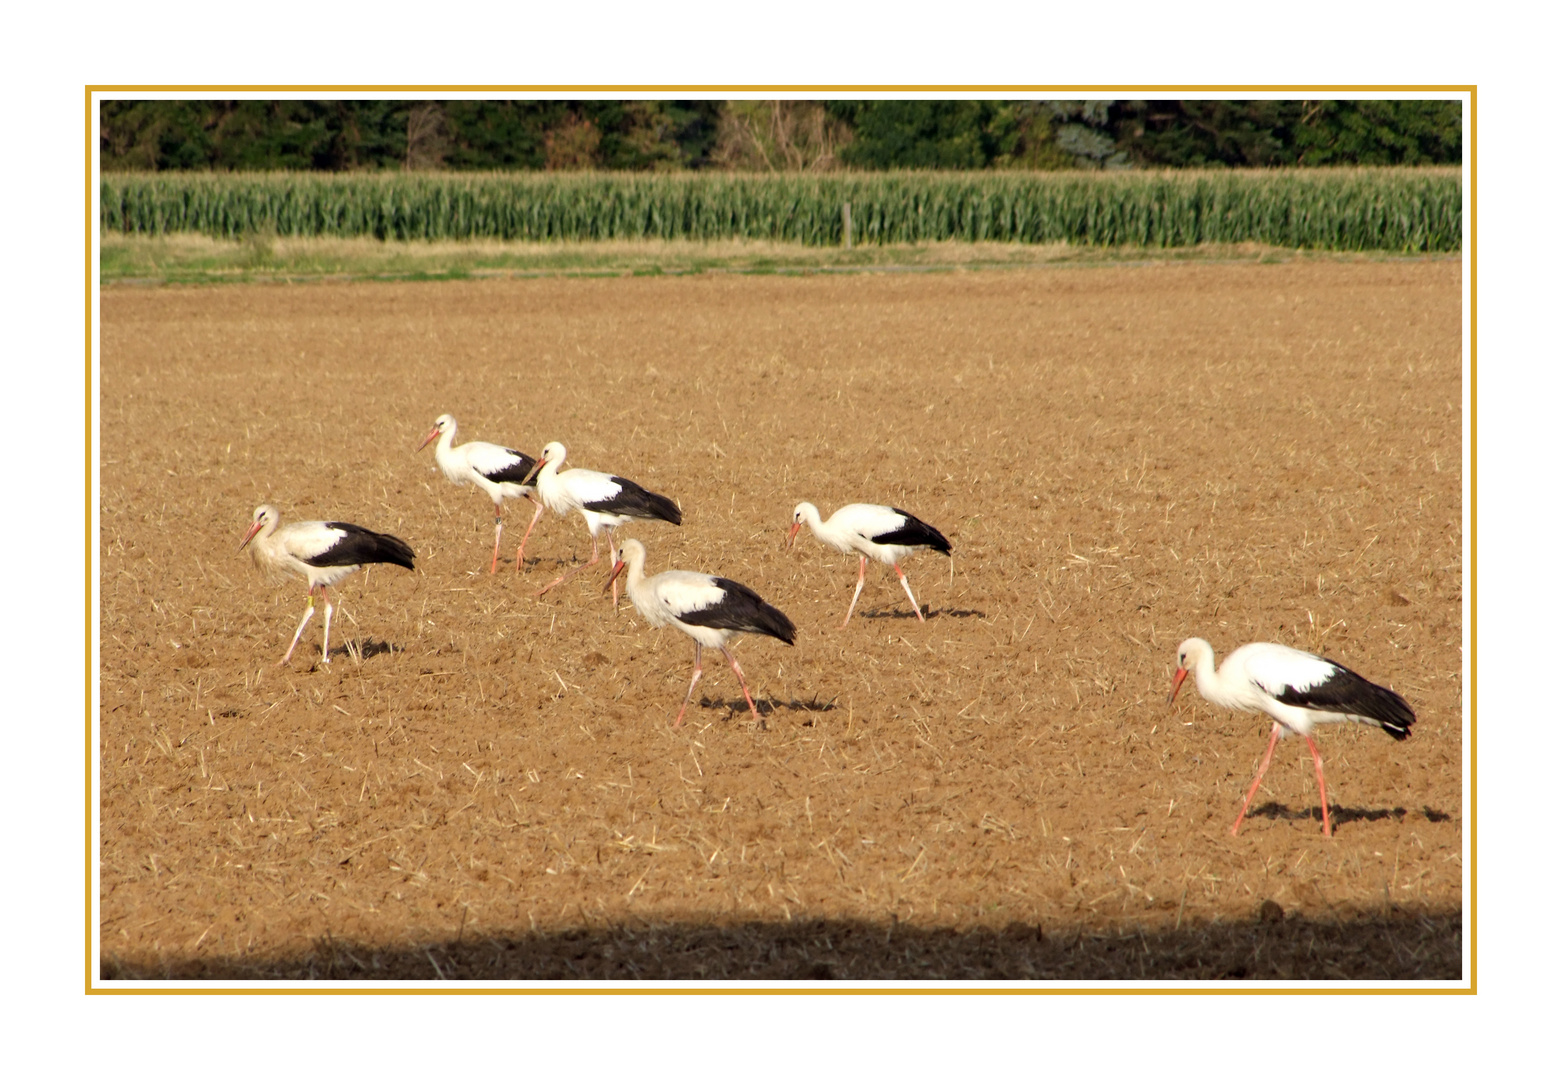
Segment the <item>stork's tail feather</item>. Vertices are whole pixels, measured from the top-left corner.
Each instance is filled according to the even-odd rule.
[[[774,637],[790,645],[795,643],[796,628],[788,617],[778,609],[766,603],[761,603],[757,613],[755,632]]]
[[[650,516],[663,520],[672,524],[681,526],[682,520],[681,510],[673,500],[665,496],[651,492],[645,492],[645,508]]]
[[[408,543],[390,534],[376,534],[379,542],[378,549],[379,557],[377,561],[398,565],[410,570],[414,570],[415,553]]]
[[[1412,734],[1410,729],[1417,718],[1406,701],[1392,690],[1370,683],[1371,691],[1365,703],[1364,714],[1375,720],[1382,729],[1397,741],[1402,741]]]

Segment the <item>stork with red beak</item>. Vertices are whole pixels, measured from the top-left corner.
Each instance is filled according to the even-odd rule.
[[[1202,638],[1189,638],[1178,646],[1178,665],[1168,703],[1172,703],[1191,670],[1200,694],[1213,705],[1248,712],[1263,712],[1273,719],[1270,742],[1230,834],[1236,836],[1282,734],[1302,734],[1313,757],[1321,800],[1324,836],[1332,836],[1323,764],[1311,734],[1314,725],[1349,721],[1378,727],[1399,742],[1407,738],[1416,717],[1404,699],[1394,691],[1375,684],[1334,661],[1276,643],[1251,643],[1232,651],[1216,671],[1212,646]]]
[[[948,554],[952,551],[949,541],[935,528],[901,509],[877,504],[851,504],[841,507],[826,521],[822,521],[818,508],[805,501],[796,506],[786,545],[790,549],[801,527],[806,523],[820,541],[842,552],[857,552],[860,559],[859,580],[841,628],[848,624],[864,585],[867,561],[871,558],[892,567],[912,604],[914,614],[923,623],[925,619],[899,563],[921,547]]]
[[[437,440],[435,451],[436,464],[447,479],[458,485],[474,484],[494,502],[495,540],[490,572],[496,572],[503,524],[502,503],[505,498],[523,497],[535,503],[535,512],[518,548],[515,563],[517,572],[521,569],[525,544],[543,511],[543,505],[535,497],[535,489],[529,484],[529,475],[535,464],[535,459],[518,451],[492,443],[471,441],[457,447],[452,445],[457,429],[456,419],[448,413],[437,418],[418,450]]]
[[[322,663],[329,663],[329,632],[333,609],[327,589],[366,564],[390,563],[414,570],[415,552],[401,539],[345,522],[327,521],[293,522],[279,528],[280,514],[274,506],[262,505],[254,511],[252,522],[237,550],[249,547],[255,565],[267,579],[276,584],[295,576],[305,577],[309,584],[307,609],[279,666],[287,664],[306,626],[314,614],[317,591],[324,603],[324,635],[322,645]]]
[[[626,595],[650,626],[674,625],[695,642],[695,667],[686,697],[672,726],[680,727],[695,686],[702,676],[702,648],[719,647],[733,669],[757,726],[763,731],[765,723],[756,708],[741,669],[727,642],[738,633],[763,634],[793,645],[797,631],[788,617],[741,583],[714,575],[672,569],[647,578],[644,573],[646,550],[640,540],[626,539],[619,548],[608,584],[626,574]]]
[[[679,506],[668,497],[648,491],[632,481],[619,476],[578,468],[560,471],[559,467],[566,458],[566,448],[557,441],[547,444],[525,480],[529,483],[535,478],[536,490],[547,507],[562,517],[577,510],[587,526],[593,546],[590,560],[561,575],[537,592],[539,596],[568,580],[581,570],[599,562],[598,534],[607,530],[610,553],[613,549],[613,528],[636,519],[664,521],[681,526],[682,515]],[[617,605],[616,583],[612,592],[615,609]]]

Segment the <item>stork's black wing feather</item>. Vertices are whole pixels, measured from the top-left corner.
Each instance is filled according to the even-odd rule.
[[[917,546],[927,547],[945,554],[950,554],[952,550],[950,543],[938,530],[900,508],[892,507],[895,513],[900,514],[905,520],[904,524],[891,532],[877,535],[871,538],[875,542],[882,545]]]
[[[536,464],[536,460],[528,455],[510,448],[506,447],[504,451],[515,456],[516,462],[495,472],[482,474],[489,480],[496,483],[504,483],[523,484]]]
[[[1283,703],[1312,710],[1343,713],[1369,718],[1396,740],[1403,740],[1411,734],[1410,729],[1416,718],[1408,703],[1395,692],[1371,682],[1347,668],[1331,660],[1336,671],[1325,681],[1304,689],[1288,686],[1276,698]]]
[[[345,535],[327,550],[304,561],[315,566],[344,566],[374,563],[389,563],[402,566],[410,570],[414,568],[415,553],[404,541],[392,535],[379,533],[351,523],[339,522],[325,522],[326,527],[342,531]]]
[[[644,519],[660,519],[675,525],[681,525],[682,516],[677,504],[665,496],[648,491],[633,482],[614,475],[611,479],[620,487],[618,493],[607,499],[596,500],[585,504],[585,508],[597,512],[621,514]]]
[[[769,635],[790,644],[795,644],[796,627],[785,614],[767,603],[746,585],[717,576],[712,582],[726,594],[720,602],[709,607],[679,614],[679,621],[691,625]]]

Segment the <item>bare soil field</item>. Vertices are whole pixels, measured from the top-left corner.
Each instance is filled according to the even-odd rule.
[[[1456,260],[1329,264],[1098,266],[916,274],[652,277],[106,289],[102,297],[100,962],[103,979],[735,980],[1458,979],[1463,972],[1460,264]],[[580,517],[542,519],[523,568],[490,575],[491,502],[448,483],[417,444],[442,412],[457,416],[461,434],[537,454],[549,439],[567,445],[570,465],[618,473],[679,501],[685,521],[624,526],[649,547],[649,568],[712,571],[748,584],[797,623],[797,645],[745,637],[736,648],[767,724],[758,730],[721,655],[709,653],[685,727],[670,727],[692,672],[692,643],[605,596],[608,560],[539,599],[535,590],[591,553]],[[1301,739],[1284,739],[1239,836],[1227,833],[1268,739],[1267,718],[1214,710],[1189,687],[1168,707],[1177,643],[1197,634],[1224,654],[1253,639],[1319,650],[1407,697],[1419,720],[1405,743],[1356,724],[1321,730],[1336,837],[1323,838],[1313,766]],[[276,666],[304,609],[305,583],[269,586],[235,547],[262,501],[292,520],[341,519],[400,536],[417,551],[417,571],[379,566],[343,581],[327,666],[314,619],[288,666]],[[856,616],[841,630],[858,564],[804,534],[784,551],[792,507],[800,501],[899,505],[943,530],[955,551],[905,563],[928,620],[919,622],[889,568],[873,564]],[[504,544],[511,559],[532,507],[508,503]]]

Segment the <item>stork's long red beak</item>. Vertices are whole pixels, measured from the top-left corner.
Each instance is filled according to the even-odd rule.
[[[264,521],[255,521],[250,527],[244,536],[237,550],[241,552],[258,533],[262,527]]]
[[[615,561],[609,577],[606,582],[602,591],[607,592],[614,582],[625,568],[625,562],[620,558]]]
[[[801,527],[802,522],[794,522],[789,531],[786,543],[786,551],[790,549]]]
[[[522,482],[522,486],[530,485],[538,473],[545,463],[544,457],[538,456],[533,467]]]
[[[417,448],[417,451],[420,451],[436,439],[440,433],[440,428],[436,425],[427,435]]]
[[[1179,667],[1174,676],[1174,681],[1172,690],[1168,697],[1168,705],[1173,703],[1185,679],[1189,673],[1189,669]]]

